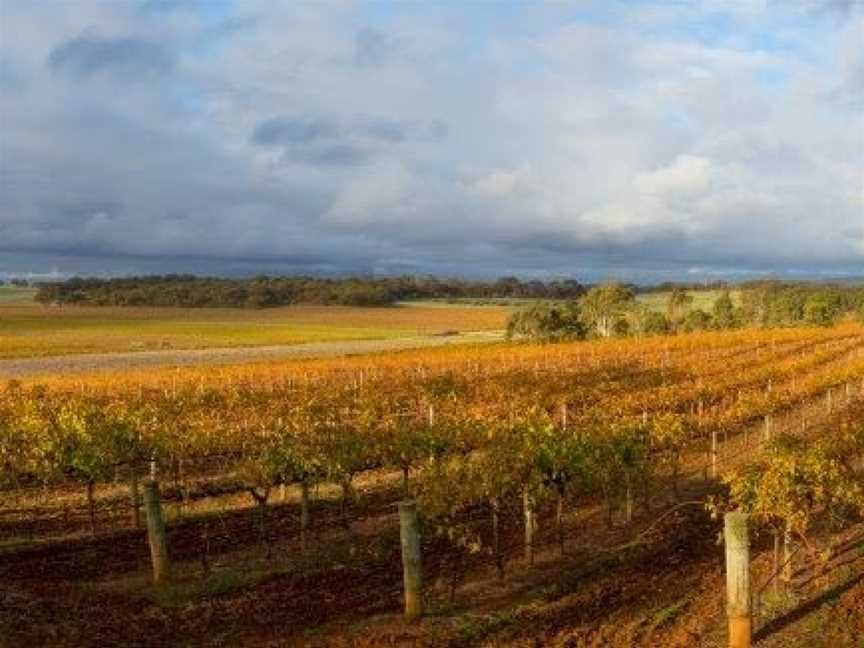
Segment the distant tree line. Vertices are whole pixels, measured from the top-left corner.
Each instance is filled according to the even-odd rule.
[[[18,278],[15,278],[7,280],[0,279],[0,287],[7,285],[18,287],[27,287],[31,284],[27,280]]]
[[[766,281],[742,284],[735,288],[735,299],[728,289],[722,290],[709,310],[693,307],[694,299],[688,290],[679,285],[670,285],[664,312],[638,301],[633,287],[621,284],[609,284],[593,287],[577,299],[560,301],[538,301],[514,313],[508,321],[507,333],[509,338],[526,338],[552,341],[556,340],[637,335],[654,335],[705,330],[723,330],[748,326],[777,327],[801,325],[829,326],[846,317],[854,317],[864,324],[864,286]]]
[[[39,284],[36,300],[43,303],[121,306],[245,307],[261,308],[298,304],[369,306],[382,306],[408,299],[449,298],[488,298],[577,299],[586,290],[579,282],[571,279],[548,281],[522,281],[514,277],[505,277],[489,282],[409,276],[376,278],[356,277],[333,279],[299,276],[260,276],[249,279],[232,279],[200,277],[189,275],[163,275],[104,279],[98,278],[72,278],[65,281]]]

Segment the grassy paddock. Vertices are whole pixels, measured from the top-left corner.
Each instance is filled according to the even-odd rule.
[[[0,286],[0,305],[27,305],[32,303],[36,293],[36,289],[10,286]]]
[[[462,308],[499,306],[513,309],[531,304],[540,300],[528,298],[453,298],[451,299],[434,299],[408,302],[404,302],[405,306],[444,308],[464,307]],[[723,290],[704,289],[706,290],[691,290],[686,292],[694,299],[689,308],[700,309],[710,312],[715,302],[722,295]],[[637,301],[656,311],[665,313],[671,292],[659,292],[657,293],[645,293],[637,295]],[[733,302],[738,303],[740,298],[740,291],[732,290],[730,292]]]
[[[218,308],[162,308],[70,306],[43,306],[32,302],[32,295],[13,295],[11,290],[3,289],[4,296],[0,302],[0,358],[26,357],[95,352],[112,352],[169,349],[195,349],[271,345],[288,345],[308,342],[388,339],[440,333],[446,331],[475,331],[503,329],[510,309],[498,306],[476,307],[418,305],[374,308],[331,306],[302,306],[257,310]]]
[[[716,300],[720,297],[723,291],[719,290],[691,290],[686,293],[693,298],[693,302],[689,305],[691,309],[700,309],[710,313]],[[637,301],[658,312],[665,313],[667,309],[668,301],[670,296],[670,292],[662,292],[658,293],[645,293],[637,296]],[[740,292],[732,289],[730,293],[733,303],[737,304],[740,303]]]

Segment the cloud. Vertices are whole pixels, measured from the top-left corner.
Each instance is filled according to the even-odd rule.
[[[355,118],[353,128],[355,132],[386,141],[397,142],[404,140],[406,136],[406,127],[397,120],[385,117],[365,116],[360,116]]]
[[[370,151],[358,146],[347,144],[335,144],[322,147],[318,147],[302,150],[290,150],[285,153],[285,160],[309,164],[329,166],[354,165],[365,163],[371,156]]]
[[[387,34],[375,28],[367,26],[360,29],[356,32],[354,39],[354,58],[355,64],[361,67],[375,67],[383,65],[389,61],[397,51],[397,45],[396,40]]]
[[[427,123],[407,122],[389,117],[364,114],[358,114],[341,122],[329,117],[295,117],[280,115],[258,123],[251,134],[251,142],[258,146],[281,149],[283,162],[327,166],[349,166],[363,164],[375,157],[386,153],[389,147],[411,140],[440,140],[447,136],[447,127],[439,119]]]
[[[0,145],[0,271],[167,271],[237,272],[276,271],[391,271],[658,279],[699,271],[729,277],[749,272],[862,273],[864,224],[864,119],[860,111],[862,18],[855,6],[831,8],[842,20],[809,13],[808,4],[764,7],[764,3],[618,3],[613,10],[604,2],[496,8],[492,30],[487,7],[431,4],[382,10],[369,3],[281,3],[247,0],[242,3],[160,3],[143,8],[132,3],[13,4],[3,13],[0,116],[5,130]]]
[[[252,141],[256,144],[263,146],[288,146],[296,144],[305,144],[316,140],[333,138],[339,135],[340,129],[330,120],[323,118],[315,118],[309,119],[280,116],[263,121],[256,126],[252,135]]]
[[[690,155],[680,155],[669,165],[654,171],[637,173],[635,180],[636,187],[639,192],[656,196],[673,198],[678,197],[685,197],[703,194],[709,189],[711,180],[711,161],[705,157]]]
[[[807,5],[810,11],[817,14],[823,13],[834,14],[847,17],[860,6],[860,0],[811,0],[811,2]]]
[[[100,74],[109,74],[119,79],[128,80],[160,76],[170,72],[174,65],[174,60],[170,53],[157,43],[135,37],[102,37],[95,34],[83,34],[57,45],[48,56],[48,64],[51,69],[77,77],[84,78]]]

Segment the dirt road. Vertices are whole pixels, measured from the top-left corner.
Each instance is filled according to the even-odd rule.
[[[377,340],[338,341],[290,345],[184,350],[172,350],[73,355],[33,358],[0,360],[0,379],[22,378],[47,374],[68,374],[164,366],[184,366],[214,364],[228,364],[253,361],[331,357],[388,351],[396,351],[458,344],[485,343],[504,339],[500,331],[470,333],[448,336],[430,336]]]

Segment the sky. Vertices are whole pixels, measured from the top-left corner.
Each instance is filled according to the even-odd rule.
[[[864,0],[633,0],[393,2],[270,0],[1,0],[0,5],[0,275],[59,276],[188,272],[229,276],[257,274],[435,274],[443,276],[610,279],[636,282],[764,277],[864,277]]]

